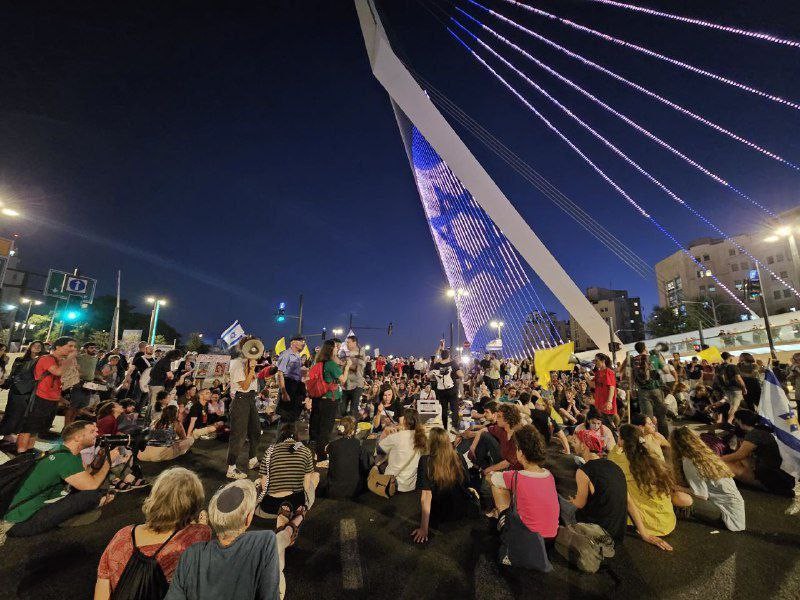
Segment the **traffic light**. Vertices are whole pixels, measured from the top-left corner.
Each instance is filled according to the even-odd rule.
[[[80,321],[84,319],[85,315],[84,311],[79,309],[69,309],[61,311],[60,317],[62,321],[69,323],[74,323]]]
[[[609,350],[613,352],[618,351],[620,351],[622,347],[620,342],[610,342],[608,345]]]
[[[278,309],[276,313],[276,322],[280,323],[284,322],[286,318],[285,313],[286,302],[279,302]]]
[[[391,321],[388,325],[387,331],[387,335],[391,336],[392,334],[393,328],[393,324]]]

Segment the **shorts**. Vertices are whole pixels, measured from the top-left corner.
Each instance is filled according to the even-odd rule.
[[[301,490],[297,491],[293,491],[290,495],[282,497],[276,497],[266,494],[260,503],[260,507],[263,512],[269,514],[278,514],[280,507],[283,503],[288,503],[292,506],[292,511],[296,510],[299,506],[306,503],[305,490]]]
[[[58,408],[59,402],[48,400],[35,396],[33,399],[33,404],[27,412],[24,418],[20,432],[35,435],[40,435],[49,432],[52,426]]]
[[[91,394],[89,390],[84,389],[82,386],[77,386],[72,389],[70,395],[70,408],[78,410],[88,407],[91,399]]]

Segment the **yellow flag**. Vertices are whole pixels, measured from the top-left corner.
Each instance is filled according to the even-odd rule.
[[[574,353],[574,342],[569,342],[551,349],[537,350],[534,356],[534,363],[535,369],[539,382],[542,387],[547,387],[550,380],[550,371],[561,371],[570,369],[569,357]]]
[[[722,359],[721,354],[718,348],[714,346],[708,348],[697,353],[697,355],[701,360],[705,359],[710,363],[721,363]]]
[[[282,337],[276,343],[274,350],[276,356],[280,355],[286,348],[285,339],[286,338]]]
[[[311,358],[311,355],[307,344],[306,344],[301,352],[301,356],[304,356],[309,359]]]

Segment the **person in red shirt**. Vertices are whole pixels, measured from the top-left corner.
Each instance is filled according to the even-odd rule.
[[[382,355],[376,359],[375,364],[376,373],[379,375],[383,375],[386,363],[386,361]]]
[[[23,421],[17,440],[17,452],[21,453],[33,448],[38,435],[49,432],[55,416],[61,396],[61,376],[67,369],[77,369],[76,357],[77,353],[76,341],[69,337],[62,337],[53,342],[50,354],[41,356],[37,361],[34,367],[34,378],[37,383],[30,408]]]
[[[483,435],[490,434],[498,440],[501,455],[503,460],[484,469],[483,474],[487,476],[494,472],[509,469],[520,470],[522,466],[518,459],[517,447],[512,438],[514,431],[521,423],[521,415],[516,405],[508,404],[501,404],[496,415],[496,424],[487,427]]]
[[[617,415],[617,386],[616,377],[611,360],[608,356],[602,353],[598,353],[595,357],[594,392],[595,407],[601,415],[607,415],[612,421],[616,421]]]

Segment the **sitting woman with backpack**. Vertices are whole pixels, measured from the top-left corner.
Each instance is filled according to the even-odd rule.
[[[102,554],[99,565],[94,600],[107,600],[111,598],[141,598],[143,591],[147,590],[161,598],[165,595],[181,555],[193,543],[211,540],[211,530],[202,511],[205,496],[202,484],[196,474],[184,468],[177,467],[165,470],[157,477],[152,490],[142,507],[145,518],[145,524],[124,527],[115,534]]]
[[[427,454],[420,457],[417,472],[417,489],[421,491],[420,501],[421,507],[421,515],[420,526],[411,533],[415,542],[424,544],[428,539],[430,525],[436,527],[440,522],[460,520],[478,514],[480,502],[478,492],[467,486],[468,479],[466,462],[462,456],[456,452],[447,432],[439,427],[435,427],[429,432]]]
[[[648,448],[645,439],[638,427],[626,423],[620,427],[620,436],[619,443],[609,455],[609,459],[620,467],[625,475],[628,492],[627,505],[630,520],[643,540],[664,550],[671,551],[672,547],[660,537],[668,535],[674,530],[677,522],[674,508],[684,508],[692,505],[692,497],[676,489],[674,477],[664,461],[654,456]]]
[[[194,442],[195,437],[187,436],[183,426],[178,417],[178,407],[174,405],[168,405],[163,410],[159,419],[153,423],[147,447],[139,453],[139,460],[145,462],[159,462],[172,460],[188,452]]]

